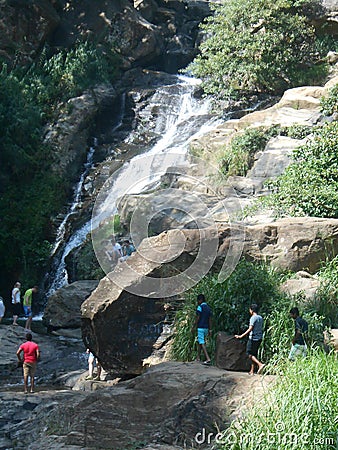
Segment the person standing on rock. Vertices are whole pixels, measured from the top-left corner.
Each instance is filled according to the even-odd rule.
[[[24,389],[25,394],[29,393],[28,392],[28,378],[30,378],[30,393],[34,393],[34,377],[36,370],[37,362],[40,356],[40,351],[38,345],[32,341],[32,334],[27,332],[26,337],[26,342],[20,345],[20,346],[16,353],[18,358],[19,364],[23,363]]]
[[[3,316],[4,318],[5,312],[5,306],[3,300],[3,299],[4,298],[0,297],[0,323],[1,323]]]
[[[292,347],[289,354],[289,359],[293,361],[298,356],[306,357],[307,353],[307,348],[304,337],[308,331],[308,324],[299,314],[299,310],[297,307],[293,307],[290,311],[290,317],[294,320],[295,326],[295,332],[294,336],[292,340]]]
[[[101,366],[97,359],[94,355],[93,352],[92,354],[88,348],[86,351],[88,355],[88,369],[89,373],[87,377],[84,379],[88,380],[101,381]],[[96,364],[97,373],[95,379],[94,376],[94,360]]]
[[[35,286],[34,287],[27,290],[24,295],[23,304],[24,311],[27,318],[25,328],[25,330],[29,332],[31,331],[32,313],[32,303],[33,293],[37,293],[38,292],[38,288],[39,287]]]
[[[257,304],[252,304],[249,309],[250,314],[251,316],[248,329],[240,335],[235,335],[235,339],[241,339],[249,334],[249,338],[247,344],[246,352],[248,356],[251,361],[251,368],[248,375],[254,375],[255,365],[259,366],[258,367],[257,374],[261,373],[262,370],[265,365],[258,360],[257,356],[259,347],[262,341],[263,333],[264,321],[262,317],[258,313],[259,308]]]
[[[211,360],[206,348],[206,340],[207,336],[211,334],[212,328],[212,311],[209,305],[206,303],[204,294],[198,294],[197,299],[198,305],[196,311],[196,317],[193,329],[197,331],[198,353],[197,360],[200,361],[202,349],[205,357],[204,365],[211,365]]]
[[[11,295],[12,303],[13,321],[13,325],[18,325],[17,320],[21,312],[20,288],[21,286],[20,282],[16,282],[14,285]]]

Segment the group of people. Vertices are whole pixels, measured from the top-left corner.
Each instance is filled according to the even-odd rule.
[[[38,293],[38,286],[33,287],[26,290],[23,299],[23,308],[26,319],[25,329],[28,333],[31,331],[32,313],[32,306],[33,294]],[[13,317],[13,325],[18,325],[17,321],[19,316],[21,315],[21,282],[16,282],[12,290],[11,297]]]
[[[257,366],[257,374],[261,374],[265,366],[258,358],[258,351],[263,338],[264,326],[264,321],[262,317],[259,313],[259,309],[257,304],[252,304],[249,309],[250,317],[249,325],[246,331],[241,334],[235,334],[234,339],[241,339],[248,336],[246,348],[246,353],[251,362],[249,374],[250,376],[254,375]],[[196,316],[193,329],[197,329],[197,337],[198,349],[197,360],[200,361],[202,350],[205,357],[204,365],[211,365],[211,359],[206,347],[206,337],[212,333],[212,311],[210,307],[207,303],[204,294],[198,294],[197,299],[198,305],[196,311]],[[308,323],[301,317],[297,307],[293,307],[290,311],[290,317],[294,320],[295,330],[289,355],[289,359],[292,360],[299,356],[305,357],[307,353],[307,348],[305,338],[308,331]]]
[[[109,261],[116,264],[120,261],[126,260],[132,253],[136,251],[134,246],[129,240],[125,240],[122,245],[116,241],[115,237],[113,237],[107,241],[107,245],[105,253]]]

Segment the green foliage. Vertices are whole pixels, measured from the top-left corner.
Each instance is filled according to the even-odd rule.
[[[333,354],[328,355],[318,350],[310,353],[309,357],[284,364],[280,366],[280,374],[276,382],[271,385],[263,398],[256,402],[247,414],[239,420],[233,422],[229,428],[223,432],[217,448],[227,450],[269,450],[277,448],[281,450],[305,450],[322,448],[328,450],[336,450],[338,430],[338,391],[337,360]]]
[[[91,43],[86,42],[80,43],[74,48],[69,50],[63,50],[48,58],[46,49],[42,54],[39,60],[27,73],[24,79],[28,95],[35,99],[40,106],[44,109],[56,104],[61,101],[65,101],[80,94],[85,90],[101,82],[109,82],[114,80],[118,71],[118,58],[112,50],[107,58],[107,52]]]
[[[338,112],[338,84],[335,85],[335,86],[330,89],[328,95],[324,97],[321,98],[321,109],[323,113],[329,116],[334,114]]]
[[[233,97],[247,95],[257,92],[268,92],[281,93],[287,88],[315,82],[328,72],[325,64],[317,64],[322,55],[318,52],[324,45],[315,47],[316,37],[314,28],[310,23],[305,14],[309,9],[319,7],[317,0],[300,2],[292,0],[261,0],[254,2],[247,0],[230,0],[221,4],[213,4],[214,15],[208,18],[206,22],[202,27],[206,36],[200,47],[200,53],[187,70],[202,79],[205,91],[223,98],[229,95]]]
[[[314,297],[309,303],[307,309],[324,317],[324,324],[331,328],[338,328],[338,255],[330,261],[328,261],[323,265],[318,274],[321,280],[321,284]]]
[[[257,152],[264,150],[265,147],[269,139],[277,134],[277,128],[272,127],[268,128],[262,127],[257,128],[247,128],[242,134],[236,134],[228,146],[225,147],[221,152],[220,168],[223,173],[228,176],[235,175],[245,176],[247,172],[252,166],[254,161],[254,157]]]
[[[41,113],[40,108],[26,97],[23,92],[22,84],[15,74],[11,73],[8,74],[5,66],[0,73],[0,129],[1,133],[0,152],[0,192],[5,190],[6,185],[9,181],[18,182],[23,179],[26,182],[33,174],[38,169],[39,165],[44,159],[43,151],[41,147],[40,132],[42,126]]]
[[[53,151],[43,143],[43,129],[47,117],[51,117],[59,101],[65,101],[100,82],[112,81],[117,73],[118,61],[113,50],[87,43],[83,43],[67,51],[63,50],[49,57],[45,49],[38,62],[29,68],[17,69],[11,72],[3,65],[0,74],[0,208],[1,224],[0,251],[3,256],[0,262],[0,285],[7,287],[19,278],[29,284],[38,282],[50,254],[50,243],[54,238],[51,234],[51,218],[61,210],[69,193],[69,183],[50,173],[53,162]]]
[[[242,260],[228,279],[218,284],[216,275],[207,275],[194,287],[184,294],[185,302],[182,310],[178,311],[175,320],[175,336],[172,348],[172,354],[175,359],[186,361],[194,359],[196,355],[195,335],[191,332],[196,315],[196,298],[199,293],[204,293],[208,303],[213,311],[213,332],[215,337],[218,331],[225,331],[231,334],[243,332],[247,328],[249,320],[249,307],[253,302],[261,306],[262,315],[266,315],[271,310],[282,295],[278,288],[278,274],[270,267],[259,264],[255,264]],[[215,342],[213,338],[209,344],[209,348],[212,354],[215,349]]]
[[[282,175],[268,184],[273,191],[272,195],[264,198],[264,205],[275,208],[278,215],[326,217],[338,218],[338,212],[338,123],[334,122],[325,125],[319,129],[315,130],[313,139],[308,141],[308,143],[296,149],[293,154],[294,162],[285,171]]]
[[[311,126],[305,125],[291,125],[293,126],[286,127],[282,127],[281,126],[279,135],[289,137],[293,139],[303,139],[313,132],[316,128]]]
[[[77,252],[76,259],[76,280],[91,280],[100,279],[104,277],[105,273],[99,264],[95,253],[93,247],[91,239],[87,239],[83,247]]]
[[[315,311],[312,310],[308,303],[305,303],[302,293],[292,297],[284,296],[280,296],[271,309],[265,317],[265,327],[263,339],[260,349],[260,358],[268,363],[269,373],[278,372],[282,363],[288,356],[290,349],[292,337],[294,336],[294,322],[288,313],[293,306],[298,306],[300,310],[304,309],[303,317],[308,323],[307,344],[309,348],[318,346],[322,347],[324,336],[323,334],[325,327],[324,323],[325,319]]]

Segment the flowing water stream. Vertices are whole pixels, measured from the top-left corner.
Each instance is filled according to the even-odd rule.
[[[191,140],[215,127],[220,120],[210,113],[210,100],[196,98],[195,93],[198,88],[199,80],[178,75],[174,84],[159,87],[149,102],[149,108],[145,108],[143,128],[152,127],[151,133],[157,137],[155,145],[148,147],[140,146],[138,155],[125,162],[123,166],[118,172],[118,176],[112,177],[112,181],[104,192],[105,201],[94,212],[95,216],[72,234],[66,243],[63,239],[65,228],[70,215],[73,214],[80,199],[82,185],[91,163],[92,153],[89,154],[86,168],[77,187],[73,203],[58,232],[58,237],[53,249],[55,271],[51,276],[50,286],[47,290],[47,297],[61,287],[68,283],[68,277],[65,259],[71,251],[82,244],[93,227],[97,227],[105,216],[112,213],[117,201],[122,195],[141,193],[154,184],[167,169],[183,163]],[[126,138],[125,143],[131,144],[140,137],[134,131]],[[157,112],[154,122],[153,111]],[[163,155],[159,159],[158,155]]]

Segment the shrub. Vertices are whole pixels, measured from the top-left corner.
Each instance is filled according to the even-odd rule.
[[[215,13],[202,25],[206,38],[200,46],[200,53],[188,68],[194,75],[202,78],[205,91],[223,98],[229,95],[233,97],[247,95],[259,92],[281,93],[288,87],[312,83],[321,78],[328,72],[325,64],[316,64],[324,54],[318,52],[324,45],[315,47],[316,39],[315,30],[305,15],[310,9],[319,7],[319,2],[315,1],[281,0],[261,0],[254,2],[247,0],[230,0],[224,3],[211,5]]]
[[[338,256],[337,256],[331,260],[324,263],[318,274],[321,280],[321,284],[314,297],[310,302],[307,309],[324,317],[324,323],[327,327],[334,328],[338,328]]]
[[[55,54],[49,58],[47,56],[47,49],[45,49],[37,63],[28,71],[24,79],[27,86],[27,94],[34,98],[44,109],[49,108],[61,101],[65,101],[80,94],[85,90],[101,82],[110,82],[114,80],[118,72],[118,59],[113,50],[107,52],[103,48],[94,46],[92,43],[87,42],[83,43],[79,43],[73,48],[69,50],[63,50]]]
[[[196,351],[195,336],[191,329],[195,320],[197,303],[196,298],[198,293],[204,293],[208,303],[213,311],[213,333],[215,337],[218,331],[225,331],[231,334],[242,332],[247,328],[249,320],[249,307],[253,302],[261,306],[262,315],[266,315],[274,306],[282,295],[279,290],[279,276],[276,271],[266,265],[256,264],[242,260],[228,279],[219,284],[216,276],[211,274],[206,276],[194,287],[184,294],[184,307],[176,313],[175,324],[175,335],[172,347],[172,356],[176,359],[186,361],[196,358]],[[214,338],[209,341],[210,352],[214,354],[215,346]]]
[[[321,98],[321,109],[323,113],[329,116],[334,114],[338,112],[338,84],[335,85],[335,86],[330,89],[328,95],[324,97]]]
[[[334,122],[325,125],[319,129],[315,130],[313,139],[308,141],[308,143],[296,149],[293,155],[294,162],[287,168],[282,175],[275,180],[268,183],[269,187],[273,190],[273,194],[263,199],[263,205],[275,208],[277,215],[326,217],[338,218],[338,160],[337,156],[338,146],[338,123]]]
[[[228,176],[234,175],[245,176],[254,163],[255,154],[260,151],[263,151],[270,138],[276,136],[280,133],[280,127],[276,126],[268,127],[249,128],[245,129],[243,133],[236,134],[228,146],[221,150],[220,167],[222,173]]]

